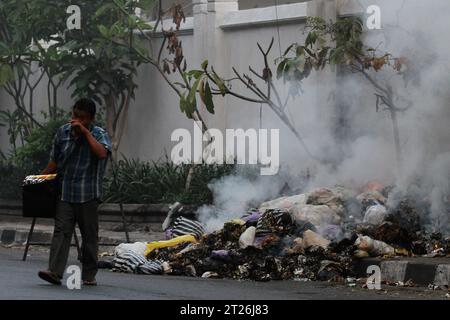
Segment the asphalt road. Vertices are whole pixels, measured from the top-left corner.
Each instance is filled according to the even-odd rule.
[[[0,299],[52,299],[77,299],[96,300],[101,299],[178,300],[201,300],[205,299],[222,300],[282,300],[353,299],[445,299],[445,291],[432,291],[425,288],[405,288],[387,287],[380,291],[372,291],[358,287],[350,288],[345,286],[318,282],[274,281],[262,283],[258,282],[193,278],[169,276],[155,276],[115,273],[101,269],[97,277],[100,286],[94,287],[83,287],[79,290],[69,290],[65,285],[55,286],[48,284],[37,277],[37,271],[46,268],[48,254],[46,250],[38,249],[30,250],[31,254],[25,262],[21,260],[23,249],[0,247]],[[77,264],[73,248],[69,264]]]

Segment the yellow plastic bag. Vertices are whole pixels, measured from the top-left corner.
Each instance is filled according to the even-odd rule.
[[[192,235],[184,235],[165,241],[158,241],[147,243],[147,249],[144,254],[146,256],[150,253],[156,249],[171,247],[173,247],[182,243],[188,242],[193,243],[197,243],[197,242],[196,238]]]

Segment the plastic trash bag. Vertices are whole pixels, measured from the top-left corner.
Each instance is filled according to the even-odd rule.
[[[183,235],[185,236],[181,236],[174,238],[170,240],[162,241],[158,241],[147,243],[146,248],[146,252],[145,250],[144,256],[149,256],[147,255],[156,249],[171,247],[173,247],[179,245],[179,244],[188,242],[193,243],[197,243],[197,239],[192,235]]]

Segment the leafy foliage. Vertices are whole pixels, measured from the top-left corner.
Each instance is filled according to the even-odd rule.
[[[40,125],[34,118],[32,94],[37,85],[30,83],[35,77],[40,81],[45,73],[48,77],[49,112],[51,117],[55,117],[57,102],[57,90],[66,80],[70,79],[69,87],[73,98],[90,97],[100,105],[107,105],[107,128],[114,141],[113,147],[118,147],[118,142],[123,130],[115,130],[122,127],[127,109],[137,87],[135,80],[139,65],[148,61],[145,47],[140,36],[132,31],[137,29],[145,31],[151,28],[144,20],[135,15],[135,10],[139,8],[146,12],[154,6],[155,0],[132,1],[128,0],[82,0],[74,2],[70,0],[5,0],[0,2],[0,85],[6,87],[8,94],[14,99],[16,106],[27,125],[24,135],[28,135],[35,125]],[[66,9],[73,3],[81,8],[81,29],[67,30],[66,21],[69,17]],[[30,103],[23,101],[28,94]],[[22,80],[26,80],[26,86],[22,86]]]
[[[388,53],[378,53],[376,49],[365,46],[362,39],[363,33],[363,23],[361,19],[357,17],[344,18],[337,21],[327,23],[324,19],[317,17],[313,17],[307,19],[306,29],[308,32],[303,44],[295,43],[288,47],[283,56],[279,62],[277,70],[277,77],[282,78],[286,81],[301,81],[309,76],[312,70],[322,70],[327,64],[334,65],[346,65],[357,71],[373,70],[377,72],[387,65],[391,66],[394,70],[401,72],[406,62],[406,58],[394,58]]]
[[[22,146],[18,146],[11,156],[0,159],[0,175],[1,179],[0,190],[0,198],[13,199],[21,199],[22,195],[21,185],[23,180],[26,175],[34,174],[38,174],[44,169],[48,162],[50,152],[56,131],[63,123],[67,122],[69,115],[62,110],[58,110],[56,119],[49,119],[47,114],[43,114],[47,120],[41,127],[34,128],[29,135],[24,138],[25,142]]]
[[[80,30],[69,30],[64,32],[64,38],[59,38],[49,49],[58,50],[60,61],[63,66],[61,70],[64,74],[73,76],[69,85],[74,87],[73,97],[89,96],[96,100],[99,104],[102,103],[102,96],[111,92],[118,95],[128,90],[134,91],[137,86],[134,80],[136,73],[136,69],[143,61],[137,52],[144,51],[139,38],[131,32],[136,28],[149,29],[148,25],[142,20],[131,14],[140,5],[135,1],[116,0],[107,2],[99,0],[86,0],[75,3],[83,8],[82,25]],[[58,6],[63,7],[69,5],[65,0]],[[131,50],[129,46],[134,46],[137,50]]]
[[[7,133],[9,137],[9,142],[12,147],[12,154],[16,153],[17,145],[17,141],[20,137],[23,143],[23,138],[22,134],[26,125],[25,121],[24,121],[20,110],[17,109],[13,111],[7,110],[0,110],[0,126],[7,127]]]
[[[4,160],[0,160],[0,175],[1,179],[0,190],[0,199],[13,199],[17,200],[22,198],[22,191],[21,187],[23,179],[27,174],[27,170],[16,166],[10,162]]]
[[[186,72],[181,73],[184,83],[175,83],[186,91],[180,95],[180,109],[189,119],[193,119],[192,115],[197,109],[197,93],[209,113],[214,114],[214,108],[213,95],[211,87],[209,82],[208,75],[206,69],[204,70],[193,70]]]
[[[49,160],[49,156],[56,132],[60,126],[67,122],[71,115],[63,110],[59,110],[56,119],[50,119],[41,127],[34,129],[25,139],[25,144],[17,149],[16,153],[12,156],[10,160],[14,165],[27,171],[31,174],[37,174],[45,168]]]
[[[105,180],[105,201],[110,202],[137,203],[171,203],[178,201],[187,204],[197,204],[212,203],[213,197],[211,192],[208,188],[208,184],[213,180],[233,173],[235,169],[235,165],[199,165],[195,166],[195,173],[190,187],[187,193],[185,187],[186,180],[189,171],[190,165],[186,164],[176,165],[166,158],[165,161],[151,162],[144,162],[134,159],[127,159],[125,158],[112,165],[111,173]]]

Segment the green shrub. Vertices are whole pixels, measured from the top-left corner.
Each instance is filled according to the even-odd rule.
[[[40,127],[34,129],[25,139],[25,144],[17,148],[16,153],[10,159],[15,166],[28,170],[32,174],[38,174],[45,168],[48,163],[51,150],[55,135],[59,127],[70,121],[71,113],[60,109],[58,109],[56,117],[57,118],[48,120]],[[95,124],[102,126],[104,125],[104,119],[102,110],[99,110],[96,116]],[[44,113],[45,119],[49,118]]]
[[[5,199],[22,199],[22,190],[21,188],[23,179],[27,175],[26,171],[22,168],[16,167],[12,163],[5,161],[0,161],[0,198]]]
[[[0,198],[13,199],[21,199],[22,192],[21,188],[24,177],[31,174],[39,174],[46,166],[48,162],[50,152],[57,129],[62,125],[67,122],[69,118],[69,113],[59,110],[57,118],[49,120],[40,127],[35,128],[25,139],[25,145],[16,148],[16,152],[12,154],[9,158],[5,157],[0,161]]]
[[[185,191],[185,186],[190,166],[186,164],[175,165],[166,157],[165,161],[151,162],[145,162],[134,159],[123,159],[112,165],[112,170],[105,179],[105,202],[112,202],[135,203],[172,203],[177,201],[187,204],[210,204],[213,200],[213,196],[211,192],[208,188],[208,183],[214,180],[233,173],[236,169],[236,165],[208,165],[204,164],[195,166],[193,178],[188,192]]]
[[[66,111],[59,110],[57,117],[49,120],[40,127],[35,128],[25,139],[25,144],[17,148],[16,153],[11,157],[10,161],[16,166],[25,169],[31,174],[39,174],[46,166],[48,164],[50,151],[58,128],[69,121],[70,117]]]

